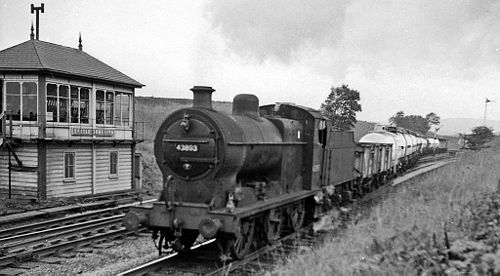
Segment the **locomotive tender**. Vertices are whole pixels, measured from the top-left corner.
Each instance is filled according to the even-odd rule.
[[[257,244],[271,243],[278,239],[283,231],[295,231],[300,228],[306,218],[314,218],[325,208],[370,192],[398,173],[415,163],[420,155],[428,151],[429,142],[413,133],[392,127],[381,127],[363,137],[358,145],[354,141],[352,132],[333,131],[331,121],[313,109],[287,103],[259,106],[258,97],[248,94],[241,94],[234,97],[232,114],[218,112],[212,108],[211,94],[215,91],[210,87],[196,86],[191,89],[193,93],[193,107],[181,109],[168,116],[158,130],[154,143],[155,156],[164,178],[164,185],[159,202],[132,207],[124,219],[124,225],[130,230],[135,230],[142,224],[153,230],[153,239],[158,240],[157,247],[161,255],[162,248],[172,248],[177,251],[187,250],[200,234],[206,239],[215,238],[223,255],[243,259],[255,240]]]

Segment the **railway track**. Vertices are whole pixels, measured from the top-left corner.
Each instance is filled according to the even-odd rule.
[[[420,159],[415,166],[409,169],[405,172],[405,175],[415,171],[421,170],[423,168],[432,166],[437,163],[443,161],[447,161],[452,162],[457,160],[459,156],[451,155],[450,155],[446,153],[443,153],[434,155],[430,156],[427,156]]]
[[[114,207],[101,210],[88,212],[76,215],[72,215],[61,218],[43,221],[1,230],[0,231],[0,245],[2,239],[10,237],[15,236],[31,233],[72,224],[111,216],[126,212],[126,207]]]
[[[277,262],[282,261],[285,256],[289,256],[302,250],[308,250],[322,243],[327,238],[331,237],[332,231],[314,232],[311,224],[298,232],[290,234],[280,239],[278,243],[258,249],[250,254],[243,260],[236,261],[208,273],[205,275],[225,275],[229,274],[234,275],[258,275],[263,274],[263,272],[272,270]]]
[[[103,242],[116,239],[131,233],[122,226],[122,219],[129,206],[134,205],[135,203],[96,211],[92,211],[76,215],[69,216],[6,229],[0,230],[0,268],[4,268],[13,264],[17,264],[55,254],[84,246],[92,245]]]
[[[216,248],[215,243],[215,238],[201,243],[191,246],[190,251],[182,254],[176,253],[172,253],[128,270],[117,275],[125,276],[140,275],[150,275],[154,273],[165,273],[178,271],[187,272],[186,267],[195,260],[196,262],[201,255],[206,256],[203,263],[206,267],[209,263],[213,265],[219,259],[213,253]],[[200,273],[203,273],[193,267],[191,267],[190,271],[196,271]],[[207,256],[203,252],[209,252],[212,254]]]
[[[239,260],[226,264],[221,263],[219,257],[213,252],[217,252],[216,242],[212,240],[193,246],[189,252],[181,254],[174,253],[126,271],[118,275],[126,276],[139,275],[215,275],[258,275],[266,271],[272,270],[274,265],[285,257],[301,250],[308,250],[323,241],[337,231],[342,225],[345,219],[354,219],[348,215],[347,217],[337,217],[337,222],[328,227],[323,227],[321,231],[313,231],[312,225],[303,229],[299,233],[294,233],[280,239],[276,244],[263,247],[248,254],[243,260]],[[376,199],[389,192],[392,186],[388,183],[372,193],[359,200],[342,207],[348,210],[357,210],[362,208]],[[437,155],[419,163],[413,172],[420,170],[425,174],[424,168],[434,165],[439,162],[444,163],[451,162],[457,158],[446,155]]]
[[[310,248],[322,242],[324,238],[329,236],[327,232],[318,233],[314,233],[311,227],[306,227],[299,232],[290,234],[282,238],[274,244],[260,248],[250,253],[242,260],[238,260],[225,264],[221,262],[219,256],[213,252],[217,249],[215,240],[210,240],[192,247],[190,251],[181,254],[175,253],[168,255],[121,273],[117,275],[124,276],[167,275],[229,275],[244,275],[259,274],[264,271],[271,269],[276,262],[283,259],[284,256],[297,252],[302,249]]]

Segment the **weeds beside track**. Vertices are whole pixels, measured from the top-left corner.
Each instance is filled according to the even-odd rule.
[[[499,254],[495,246],[479,246],[476,234],[470,233],[470,224],[483,225],[476,218],[475,210],[486,204],[488,213],[498,213],[498,206],[490,202],[500,201],[494,197],[498,192],[500,153],[500,140],[490,148],[479,152],[468,152],[458,157],[457,161],[447,166],[410,180],[392,191],[390,195],[373,204],[372,208],[350,223],[345,231],[311,252],[290,257],[288,263],[275,269],[275,274],[290,275],[400,275],[460,273],[473,272],[482,274],[478,271],[489,273],[495,272],[493,262],[488,263],[487,259]],[[498,220],[487,219],[485,223],[493,224],[483,228],[484,235],[489,236],[489,228],[496,229],[500,226]],[[464,257],[464,252],[471,252],[472,257]]]

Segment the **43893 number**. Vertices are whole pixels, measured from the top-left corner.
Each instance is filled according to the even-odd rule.
[[[176,150],[179,151],[190,152],[194,152],[198,151],[198,145],[188,144],[177,144],[176,146]]]

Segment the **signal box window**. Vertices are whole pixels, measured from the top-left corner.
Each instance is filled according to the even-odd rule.
[[[96,90],[96,124],[117,125],[128,126],[130,117],[130,96],[124,93],[111,91]]]
[[[89,122],[89,100],[90,90],[87,88],[80,88],[80,102],[79,100],[80,112],[79,114],[80,118],[80,123],[84,124],[88,124]]]
[[[24,82],[22,85],[22,121],[37,121],[37,87],[36,83],[32,82]]]
[[[12,120],[25,121],[37,121],[37,86],[35,82],[22,82],[22,84],[19,82],[6,82],[6,110],[8,115],[8,119],[12,118]]]
[[[74,179],[75,177],[75,153],[73,152],[66,152],[68,153],[64,153],[64,178],[67,179]]]
[[[71,108],[71,112],[70,116],[71,120],[71,123],[75,123],[88,124],[89,122],[88,114],[89,106],[89,88],[82,88],[74,86],[71,86],[71,102],[70,104]]]
[[[124,125],[128,126],[129,125],[130,117],[130,99],[131,99],[130,95],[126,94],[122,94],[121,103],[121,117],[123,124]]]
[[[9,119],[11,118],[14,120],[20,120],[20,113],[21,109],[20,104],[21,106],[20,99],[20,84],[16,82],[7,82],[6,85],[6,100],[7,104],[6,109],[7,109],[7,113],[10,114]]]
[[[114,116],[113,117],[114,107],[114,92],[110,91],[96,90],[96,124],[103,124],[112,125]]]
[[[105,107],[105,115],[106,113],[105,119],[105,123],[109,125],[112,125],[114,116],[113,117],[114,105],[114,93],[112,92],[106,92]]]
[[[60,87],[59,85],[59,122],[68,122],[68,108],[69,92],[69,88],[70,87],[61,85]]]
[[[100,90],[97,90],[96,93],[96,123],[99,124],[104,124],[105,120],[105,106],[104,91]]]
[[[111,151],[109,155],[109,172],[110,176],[117,176],[118,174],[118,152],[116,151]]]
[[[90,89],[76,86],[59,85],[50,83],[51,84],[47,84],[47,121],[50,122],[76,123],[85,124],[89,124],[89,101]]]
[[[127,126],[129,125],[130,111],[130,95],[123,93],[116,93],[114,107],[115,105],[115,119],[114,121],[115,125],[120,125]]]
[[[71,111],[70,114],[70,122],[73,123],[78,123],[79,121],[79,115],[78,117],[79,111],[79,91],[78,87],[72,86],[71,85],[70,100]]]
[[[57,122],[58,116],[58,100],[57,85],[53,84],[48,84],[47,87],[47,121]]]

